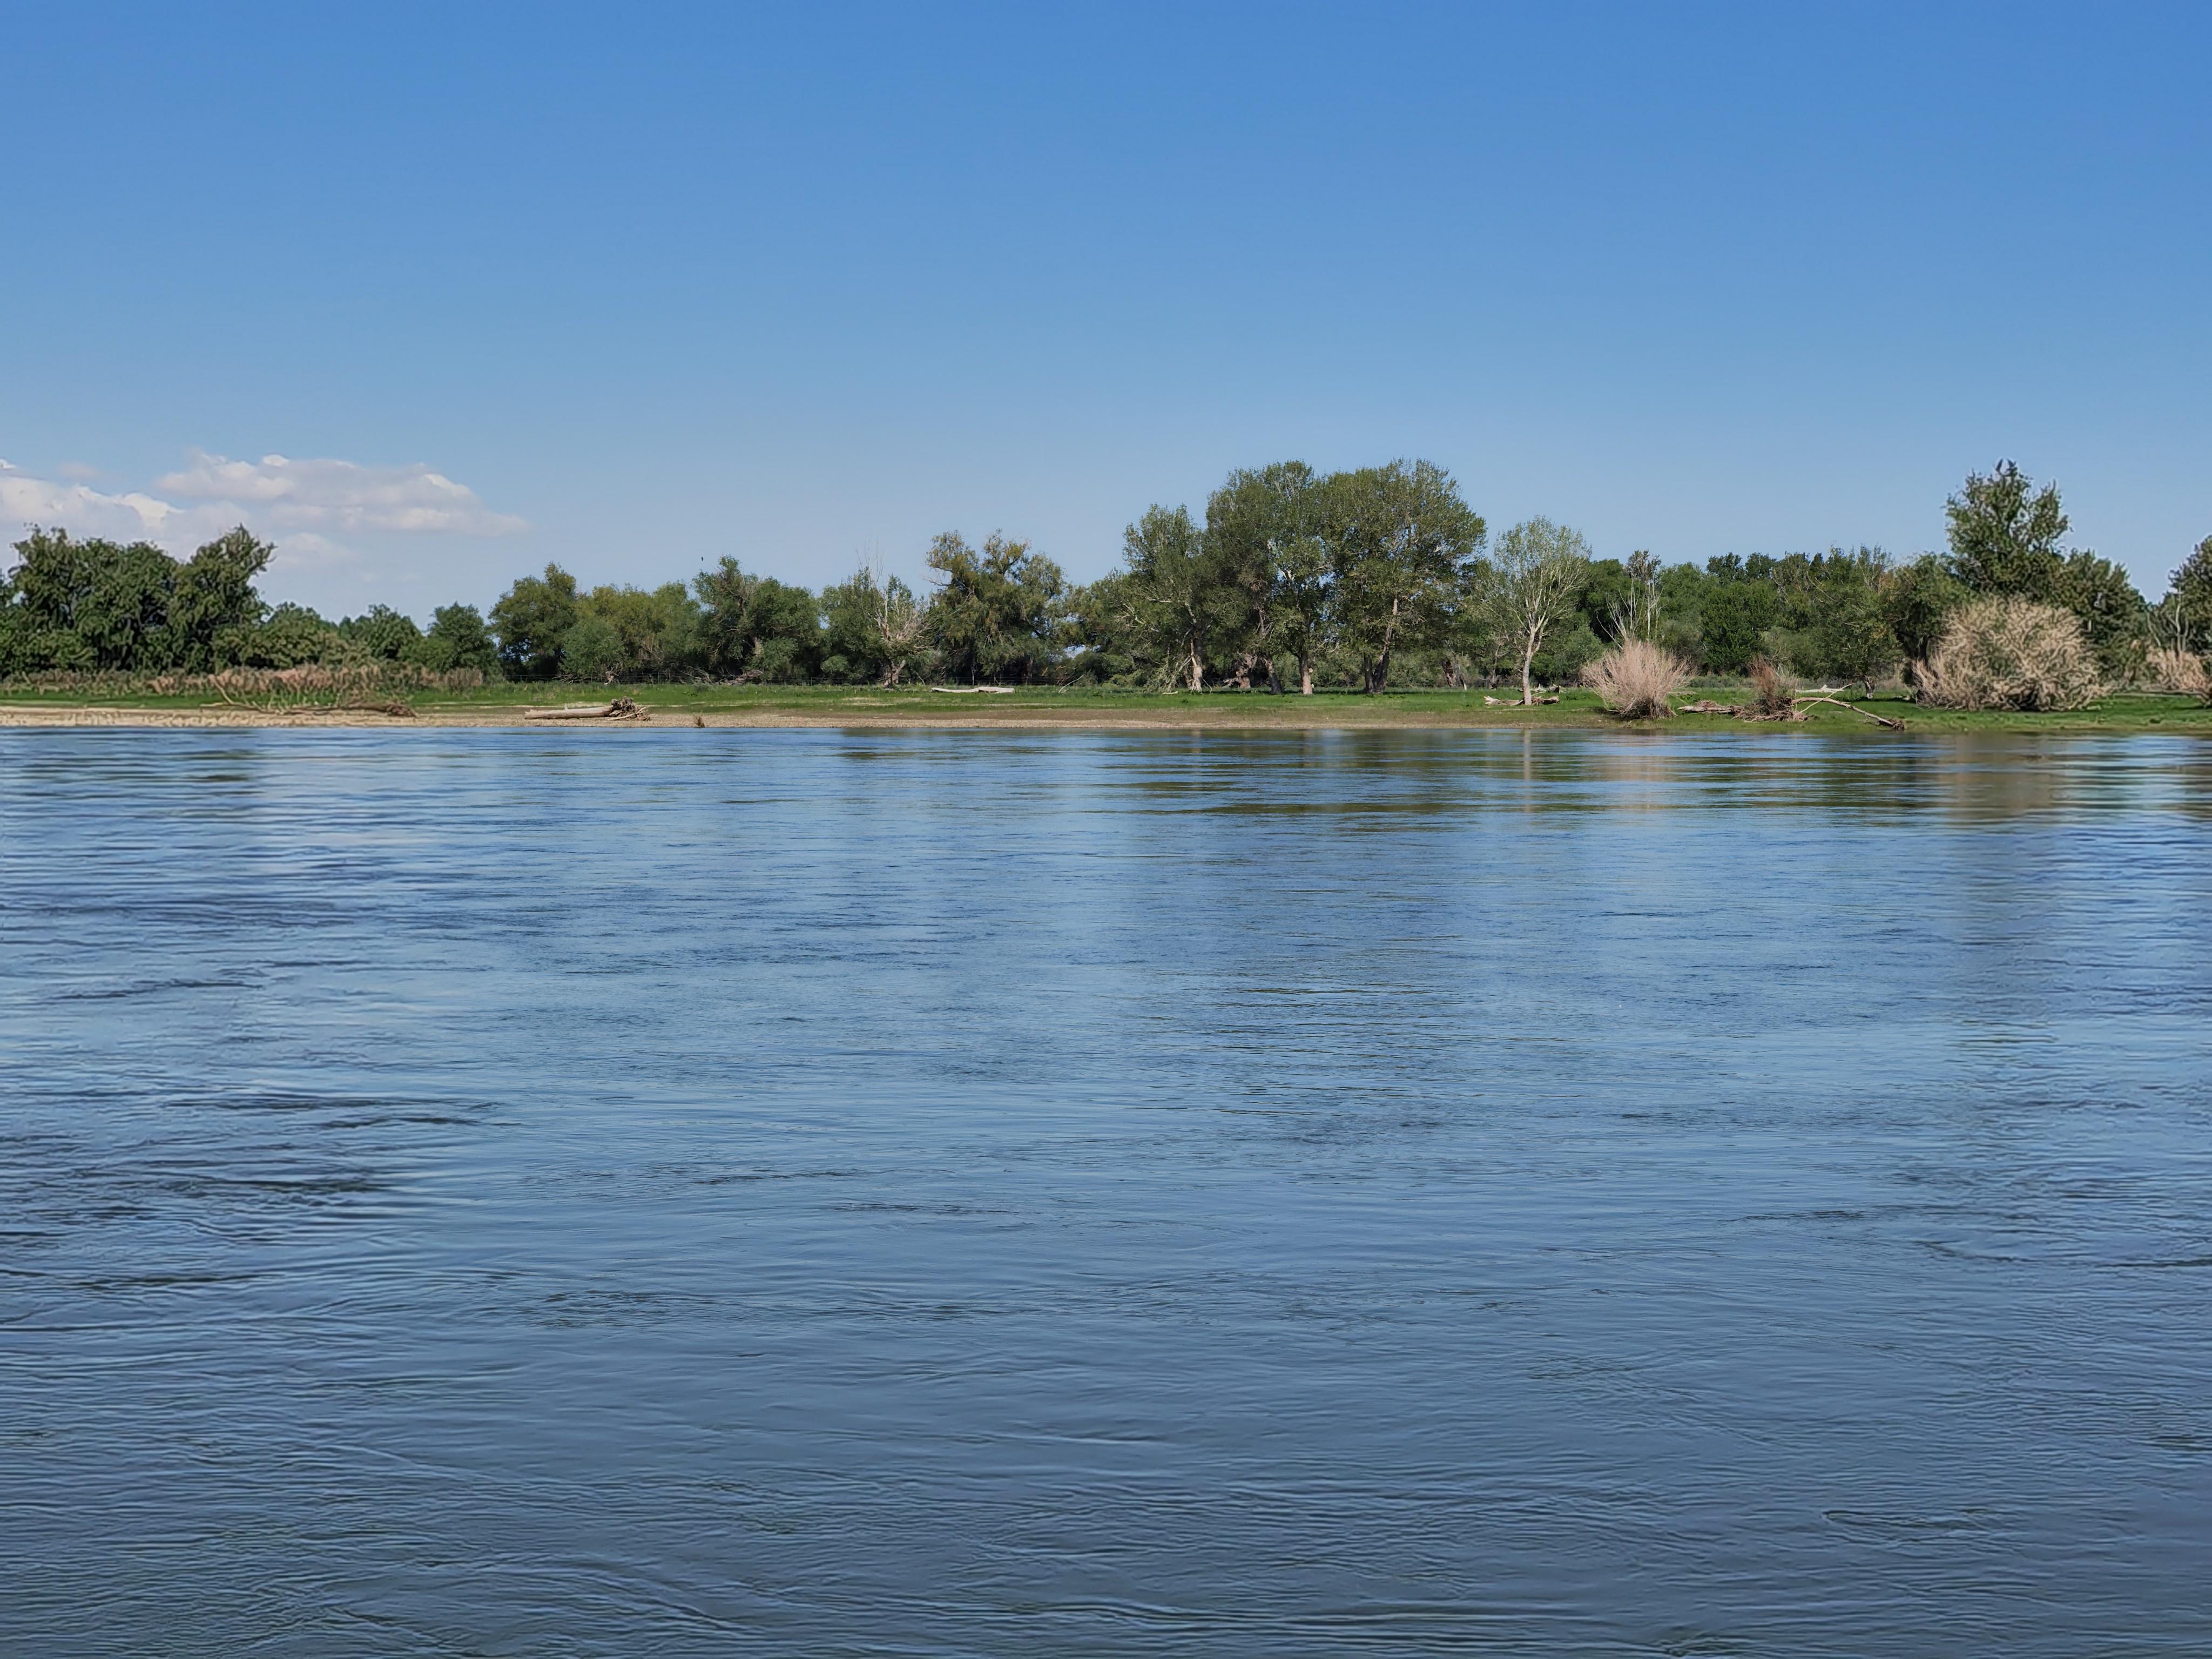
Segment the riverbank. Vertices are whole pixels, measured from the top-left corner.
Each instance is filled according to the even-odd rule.
[[[575,686],[502,684],[461,693],[417,694],[403,702],[362,708],[301,699],[210,700],[204,692],[166,696],[31,687],[0,690],[0,726],[281,727],[530,726],[559,730],[691,726],[1311,730],[1533,727],[1706,732],[1885,732],[1873,717],[1902,721],[1907,732],[1969,730],[2212,733],[2212,710],[2181,696],[2118,693],[2085,710],[2035,714],[1969,713],[1923,708],[1896,695],[1813,706],[1802,723],[1754,722],[1724,713],[1680,713],[1669,722],[1620,722],[1601,710],[1593,693],[1575,690],[1533,709],[1488,700],[1498,693],[1421,690],[1372,697],[1338,692],[1304,697],[1239,692],[1162,693],[1047,688],[992,690],[659,684],[604,689],[605,696],[631,697],[643,712],[641,720],[544,720],[542,712],[580,701]],[[1744,694],[1719,690],[1687,697],[1733,706]]]

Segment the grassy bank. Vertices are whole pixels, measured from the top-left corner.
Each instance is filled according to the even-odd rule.
[[[501,725],[522,723],[529,710],[623,696],[635,700],[657,724],[791,726],[1042,726],[1191,728],[1548,727],[1622,729],[1587,690],[1566,691],[1558,702],[1528,708],[1486,701],[1483,691],[1410,690],[1376,697],[1334,691],[1308,697],[1222,691],[1197,694],[1050,688],[951,694],[924,686],[886,690],[858,687],[655,684],[589,688],[564,684],[495,684],[471,690],[413,692],[392,701],[411,714],[285,696],[222,701],[200,691],[161,691],[112,682],[93,685],[20,684],[0,686],[0,724],[295,725]],[[2081,711],[2034,714],[1960,712],[1923,708],[1898,695],[1850,699],[1851,708],[1814,705],[1802,723],[1767,724],[1710,714],[1680,714],[1669,721],[1627,723],[1631,729],[1678,732],[1885,732],[1859,709],[1905,721],[1907,732],[1974,731],[2212,732],[2212,710],[2179,696],[2123,692]],[[1736,705],[1748,694],[1723,687],[1686,696]]]

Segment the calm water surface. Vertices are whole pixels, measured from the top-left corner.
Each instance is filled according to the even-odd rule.
[[[2166,739],[1960,743],[1478,732],[1261,736],[684,732],[0,732],[0,1652],[30,1655],[1339,1654],[1374,1650],[1625,1655],[2204,1655],[2212,1627],[2212,748]]]

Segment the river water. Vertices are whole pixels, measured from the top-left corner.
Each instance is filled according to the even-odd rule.
[[[1371,1650],[1620,1655],[2203,1655],[2212,1638],[2212,747],[2161,738],[1995,741],[1475,732],[1255,735],[690,731],[0,733],[0,1650],[11,1655],[1340,1654]]]

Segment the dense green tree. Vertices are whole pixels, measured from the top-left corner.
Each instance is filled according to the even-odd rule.
[[[349,643],[374,659],[395,661],[404,659],[422,641],[422,632],[410,617],[380,603],[362,616],[343,617],[337,625],[337,633]]]
[[[1888,568],[1887,557],[1880,550],[1863,547],[1850,554],[1837,547],[1814,562],[1815,578],[1801,638],[1810,649],[1802,665],[1808,673],[1871,685],[1895,668],[1900,652],[1886,620],[1880,586]]]
[[[1333,583],[1329,545],[1322,532],[1326,501],[1322,480],[1303,462],[1291,461],[1234,471],[1208,499],[1205,528],[1209,573],[1221,592],[1211,607],[1231,659],[1226,671],[1230,683],[1249,689],[1255,672],[1267,674],[1271,689],[1279,690],[1274,658],[1285,653],[1297,663],[1302,690],[1310,693],[1314,660],[1325,639]]]
[[[545,681],[561,674],[562,640],[579,620],[576,579],[556,564],[548,563],[542,577],[520,577],[493,606],[489,622],[497,639],[500,664],[508,679]]]
[[[1195,692],[1203,689],[1209,655],[1224,631],[1249,634],[1255,615],[1239,582],[1223,580],[1223,563],[1186,508],[1154,506],[1125,531],[1122,598],[1139,654],[1156,664],[1160,683]],[[1264,628],[1265,587],[1258,605],[1260,627]]]
[[[2012,461],[2002,460],[1989,476],[1970,475],[1960,492],[1947,503],[1951,573],[1972,592],[2015,594],[2050,603],[2063,561],[2060,544],[2070,526],[2055,483],[2038,489]]]
[[[170,604],[166,656],[170,665],[198,672],[241,661],[251,647],[251,634],[266,611],[253,584],[274,556],[274,545],[259,540],[241,526],[199,548],[178,572]]]
[[[781,683],[811,678],[818,671],[823,653],[821,607],[810,590],[744,571],[736,558],[725,556],[714,568],[696,576],[692,586],[703,609],[699,625],[700,650],[707,671],[720,677]]]
[[[1698,615],[1698,657],[1706,669],[1717,673],[1741,674],[1763,653],[1765,635],[1780,619],[1780,601],[1770,579],[1751,575],[1741,556],[1733,554],[1708,559]]]
[[[2106,677],[2124,681],[2139,665],[2148,623],[2148,605],[2122,568],[2086,550],[2074,550],[2065,556],[2048,597],[2049,600],[2071,611],[2081,623],[2084,634]]]
[[[88,667],[112,670],[170,666],[169,617],[179,566],[164,550],[143,541],[125,545],[101,539],[76,541],[64,530],[33,529],[15,549],[20,559],[11,579],[27,633],[36,636],[72,635],[77,646],[64,653],[81,658]]]
[[[500,665],[496,646],[482,615],[472,605],[455,604],[435,610],[430,628],[406,652],[406,660],[440,673],[471,668],[488,676],[496,675]]]
[[[672,582],[649,591],[630,586],[600,586],[579,598],[576,620],[562,639],[562,673],[578,679],[630,683],[678,678],[702,666],[702,611],[684,584]],[[811,595],[805,606],[810,630],[814,627]]]
[[[1362,689],[1372,696],[1387,688],[1394,650],[1437,639],[1452,614],[1484,539],[1485,523],[1464,501],[1449,474],[1429,461],[1401,462],[1331,476],[1322,489],[1320,532],[1329,550],[1336,641],[1357,660]]]
[[[1030,683],[1042,677],[1058,659],[1060,629],[1066,586],[1058,565],[1024,544],[993,533],[977,552],[954,532],[938,536],[926,556],[930,568],[938,573],[940,586],[929,611],[933,640],[949,677],[974,683]]]
[[[1952,613],[1967,596],[1967,591],[1937,555],[1925,553],[1911,562],[1889,570],[1881,585],[1881,600],[1883,617],[1901,653],[1910,661],[1924,662],[1942,635]]]
[[[344,642],[337,629],[309,607],[285,602],[274,607],[252,628],[242,631],[228,653],[230,661],[246,666],[283,670],[324,660],[337,654]]]
[[[1492,560],[1489,600],[1503,632],[1516,647],[1524,706],[1534,703],[1533,666],[1548,636],[1572,613],[1587,580],[1591,555],[1587,543],[1579,532],[1539,516],[1516,525],[1500,538]]]
[[[1061,635],[1065,654],[1064,671],[1073,683],[1100,684],[1132,684],[1148,678],[1156,679],[1156,663],[1140,658],[1141,634],[1126,570],[1115,570],[1091,583],[1070,588],[1065,601]]]
[[[896,685],[926,655],[925,616],[906,581],[893,574],[879,581],[873,571],[864,566],[845,582],[824,589],[820,599],[823,629],[820,671],[826,678],[846,683],[867,683],[886,687]]]

